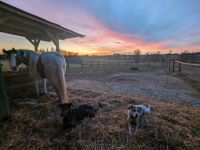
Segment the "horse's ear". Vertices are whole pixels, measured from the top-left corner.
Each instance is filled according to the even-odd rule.
[[[7,54],[9,52],[5,50],[5,49],[1,50],[3,51],[3,53]]]
[[[11,51],[15,53],[17,53],[17,50],[14,48],[13,47]]]

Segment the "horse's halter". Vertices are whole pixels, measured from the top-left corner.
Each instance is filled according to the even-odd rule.
[[[17,67],[16,62],[17,51],[15,50],[12,50],[5,52],[7,55],[7,57],[9,61],[10,69],[14,71],[17,71]]]
[[[26,51],[17,51],[16,62],[16,63],[18,67],[21,63],[25,63],[25,62],[25,61],[28,57],[29,53]],[[26,62],[26,64],[28,64],[28,62]]]

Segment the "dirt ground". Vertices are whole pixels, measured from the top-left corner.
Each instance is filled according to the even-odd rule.
[[[182,80],[171,76],[167,75],[165,71],[161,70],[152,70],[154,71],[140,72],[114,73],[94,72],[87,72],[71,73],[67,75],[68,83],[68,87],[76,89],[83,89],[100,92],[107,93],[124,94],[122,95],[136,96],[143,97],[151,100],[172,101],[182,102],[185,104],[195,106],[200,106],[200,93],[195,90]]]

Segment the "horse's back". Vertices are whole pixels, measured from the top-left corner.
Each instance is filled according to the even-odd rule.
[[[56,52],[46,52],[40,55],[41,56],[41,60],[44,65],[45,66],[49,68],[47,69],[52,69],[56,67],[56,69],[60,69],[58,68],[66,70],[66,64],[65,59],[60,53]]]
[[[44,53],[43,53],[39,56],[43,57],[47,57],[53,59],[50,57],[54,57],[54,59],[57,58],[65,59],[64,58],[60,53],[56,52],[46,52]]]

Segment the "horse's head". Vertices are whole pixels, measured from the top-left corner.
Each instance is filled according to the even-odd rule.
[[[9,61],[10,69],[14,71],[17,71],[17,51],[13,48],[14,49],[10,50],[7,51],[3,49],[3,52],[6,54]]]
[[[11,70],[16,71],[17,71],[18,66],[22,63],[26,65],[28,65],[29,53],[25,50],[15,50],[14,48],[11,50],[7,50],[9,51],[3,50],[3,51],[7,56],[8,61],[9,59],[10,68]]]

